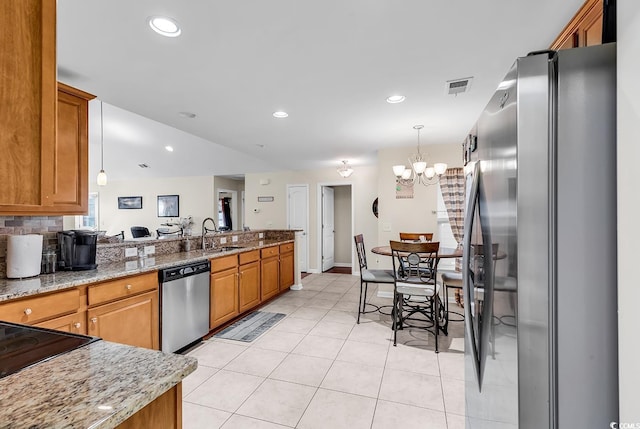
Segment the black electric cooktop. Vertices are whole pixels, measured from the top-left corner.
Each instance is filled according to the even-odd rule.
[[[98,340],[99,338],[22,325],[5,322],[0,322],[0,378],[7,376],[27,367],[52,358]]]

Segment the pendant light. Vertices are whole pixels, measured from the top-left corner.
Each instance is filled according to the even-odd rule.
[[[353,168],[349,165],[347,160],[343,160],[342,163],[343,163],[337,170],[338,173],[341,177],[346,178],[350,177],[353,173],[354,172]]]
[[[411,156],[409,160],[411,167],[408,168],[403,165],[394,165],[392,168],[398,184],[409,185],[421,184],[427,186],[439,183],[440,178],[447,170],[447,163],[435,163],[432,167],[428,167],[426,156],[421,152],[420,137],[420,131],[425,127],[422,125],[416,125],[413,127],[417,132],[418,141],[417,146],[417,152]]]
[[[103,120],[103,105],[101,99],[100,104],[101,112],[100,110],[101,132],[101,169],[97,176],[97,186],[103,186],[107,185],[107,176],[104,170],[104,154],[103,147],[104,143],[103,134],[104,129]]]

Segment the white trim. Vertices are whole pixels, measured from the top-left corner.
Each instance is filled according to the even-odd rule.
[[[317,258],[318,266],[322,268],[322,187],[327,186],[351,186],[351,235],[352,237],[355,229],[355,199],[354,197],[356,194],[355,190],[356,186],[352,181],[336,181],[334,182],[318,182],[316,196],[317,202],[316,207],[317,211],[316,215],[317,223],[316,221],[317,237]],[[355,242],[351,239],[351,267],[355,266],[354,256],[355,252]]]
[[[286,184],[286,216],[287,228],[291,229],[290,228],[289,197],[289,189],[292,187],[302,187],[306,188],[307,212],[307,217],[306,221],[307,227],[306,246],[305,259],[307,270],[306,272],[311,272],[309,265],[309,248],[310,236],[309,232],[310,224],[310,207],[309,188],[309,184]]]
[[[349,263],[336,263],[338,262],[334,263],[334,267],[347,267],[351,268],[353,266]]]
[[[306,272],[310,274],[321,274],[321,271],[317,269],[308,269]]]

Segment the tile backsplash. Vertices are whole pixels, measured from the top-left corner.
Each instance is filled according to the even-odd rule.
[[[43,235],[43,249],[50,247],[55,247],[57,243],[57,238],[56,233],[63,230],[63,220],[62,216],[0,216],[0,278],[6,277],[6,261],[7,235],[32,234],[39,234]]]

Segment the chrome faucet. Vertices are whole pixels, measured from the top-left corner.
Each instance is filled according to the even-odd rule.
[[[201,240],[202,246],[202,250],[206,250],[206,244],[205,237],[207,233],[208,232],[212,231],[214,232],[218,232],[214,219],[210,217],[203,219],[202,228],[202,236]],[[213,222],[213,229],[206,228],[205,224],[206,224],[207,221],[211,221],[212,224]]]

